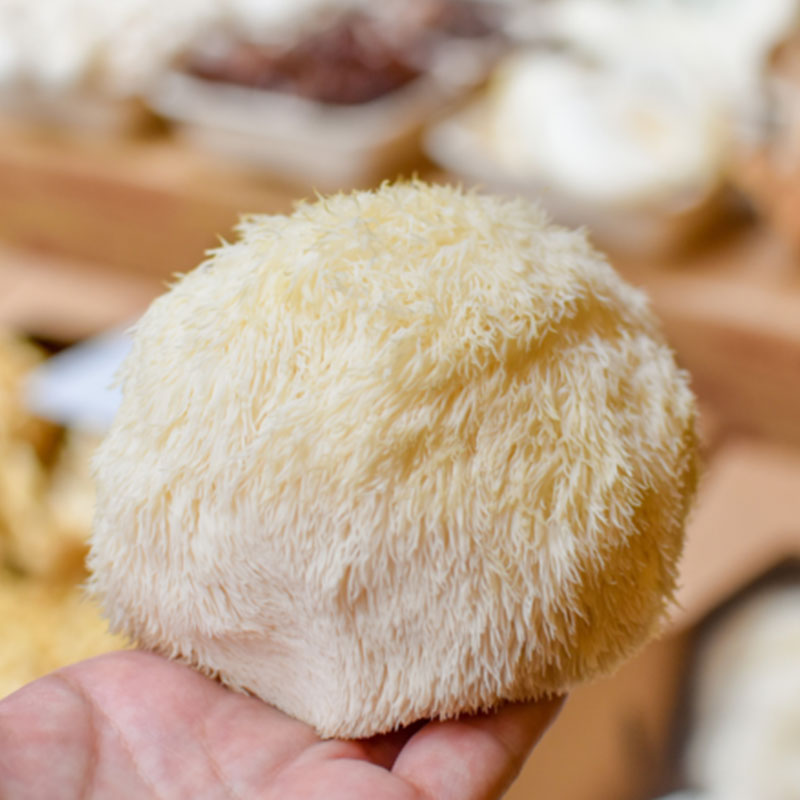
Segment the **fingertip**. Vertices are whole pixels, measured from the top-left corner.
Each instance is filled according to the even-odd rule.
[[[393,772],[415,786],[421,795],[450,800],[479,800],[500,795],[513,781],[533,748],[556,718],[565,701],[565,695],[539,701],[508,704],[493,712],[451,720],[431,722],[413,736],[395,761]]]

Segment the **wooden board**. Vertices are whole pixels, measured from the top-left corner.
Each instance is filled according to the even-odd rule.
[[[733,438],[720,447],[707,469],[688,530],[687,545],[681,568],[681,585],[672,622],[673,630],[684,630],[698,622],[720,602],[782,562],[792,559],[800,560],[800,450],[794,447],[766,442],[762,440]]]
[[[138,317],[152,299],[163,291],[164,282],[156,277],[103,268],[92,263],[54,257],[0,245],[0,325],[53,342],[67,343],[79,340]]]
[[[612,260],[627,277],[647,290],[682,364],[690,370],[696,391],[720,418],[725,427],[800,445],[800,260],[767,230],[746,226],[727,235],[700,252],[671,263],[649,263],[617,257]]]
[[[161,279],[196,266],[205,251],[227,237],[242,212],[285,212],[304,190],[291,189],[259,180],[245,170],[210,159],[169,139],[127,140],[86,139],[56,135],[7,123],[0,127],[0,238],[12,246],[54,256],[98,264],[107,269],[151,275]]]

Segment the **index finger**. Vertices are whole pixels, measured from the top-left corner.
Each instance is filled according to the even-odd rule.
[[[416,788],[422,797],[432,800],[487,800],[499,797],[515,778],[529,753],[556,717],[566,698],[559,697],[545,702],[507,705],[495,713],[452,720],[431,722],[412,736],[397,758],[391,772]]]

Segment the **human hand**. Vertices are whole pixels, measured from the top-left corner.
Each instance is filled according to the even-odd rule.
[[[261,800],[339,800],[487,800],[499,797],[517,774],[529,751],[553,720],[562,702],[506,706],[494,714],[426,724],[363,741],[320,740],[311,728],[255,698],[235,693],[187,667],[153,654],[130,651],[110,654],[67,667],[30,684],[0,702],[0,796],[5,800],[125,800],[129,798]]]

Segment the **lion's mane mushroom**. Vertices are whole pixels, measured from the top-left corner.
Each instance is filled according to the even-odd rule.
[[[696,483],[694,400],[641,293],[626,285],[581,234],[551,225],[533,204],[412,182],[300,204],[291,216],[252,216],[241,223],[239,242],[224,245],[155,302],[136,327],[134,348],[121,373],[124,403],[94,462],[99,493],[90,560],[92,589],[117,630],[132,635],[143,646],[185,660],[313,725],[322,736],[363,737],[426,717],[446,717],[555,693],[612,669],[656,631],[673,590],[688,505]]]

